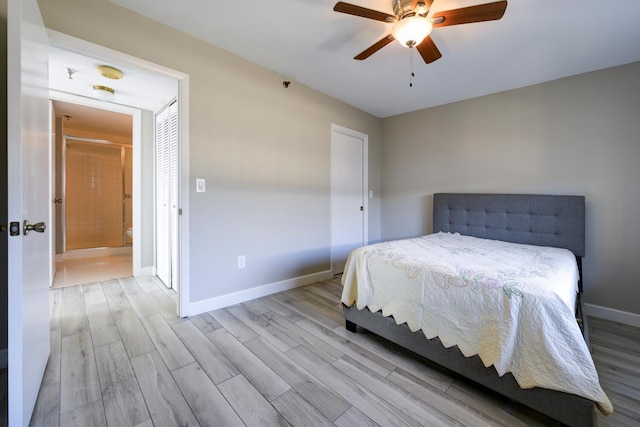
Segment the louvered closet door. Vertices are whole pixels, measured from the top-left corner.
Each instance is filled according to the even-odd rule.
[[[177,258],[178,254],[177,250],[178,168],[178,125],[177,104],[175,102],[156,115],[156,263],[157,275],[169,288],[177,286]]]

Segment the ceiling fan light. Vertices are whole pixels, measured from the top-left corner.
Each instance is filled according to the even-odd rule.
[[[429,19],[419,16],[411,16],[403,19],[396,24],[393,29],[392,32],[393,37],[400,42],[400,44],[408,48],[413,47],[421,43],[432,31],[432,25]]]
[[[100,100],[105,101],[113,101],[115,98],[115,90],[109,87],[100,85],[94,85],[92,92],[94,97]]]

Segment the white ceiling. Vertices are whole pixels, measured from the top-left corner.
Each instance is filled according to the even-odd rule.
[[[179,83],[175,80],[136,68],[100,58],[74,52],[54,46],[49,47],[49,85],[52,90],[93,99],[92,91],[93,85],[101,85],[110,87],[115,90],[115,99],[111,102],[102,102],[102,108],[94,108],[68,102],[54,101],[55,114],[60,117],[71,116],[65,123],[67,128],[79,129],[92,132],[101,132],[113,135],[131,136],[132,119],[130,115],[109,111],[112,104],[120,104],[156,112],[177,96]],[[96,68],[101,65],[110,65],[122,71],[125,76],[119,80],[114,80],[103,77]],[[70,79],[67,68],[75,70]]]
[[[102,139],[109,139],[109,136],[116,136],[131,139],[132,135],[132,117],[131,115],[95,108],[85,106],[63,101],[53,101],[55,115],[62,118],[65,131],[65,136],[86,136],[75,132],[77,130],[107,135]]]
[[[92,90],[94,85],[108,86],[115,90],[115,98],[113,103],[131,106],[156,112],[177,95],[178,87],[177,81],[133,67],[108,61],[104,59],[88,56],[54,46],[49,47],[49,81],[50,89],[82,96],[92,98]],[[124,72],[124,78],[118,80],[109,79],[102,76],[96,68],[101,65],[110,65]],[[70,79],[66,68],[70,68],[76,71]]]
[[[640,2],[636,0],[564,0],[543,2],[534,0],[511,0],[502,20],[433,29],[432,38],[444,56],[428,66],[416,54],[413,87],[409,87],[409,50],[394,42],[363,61],[352,60],[354,56],[391,32],[392,24],[334,12],[334,0],[274,0],[256,3],[214,0],[110,0],[115,3],[201,39],[282,75],[286,79],[303,84],[379,117],[384,117],[632,62],[640,61]],[[435,0],[430,13],[489,2],[485,0]],[[392,0],[353,0],[353,4],[385,12],[392,13]]]

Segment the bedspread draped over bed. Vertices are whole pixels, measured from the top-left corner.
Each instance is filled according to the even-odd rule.
[[[611,403],[602,389],[592,358],[574,316],[574,308],[578,277],[575,255],[565,249],[516,244],[446,233],[439,233],[417,238],[375,244],[354,250],[348,258],[342,280],[343,286],[342,303],[350,306],[355,302],[358,309],[368,307],[371,312],[382,310],[383,316],[392,316],[398,324],[406,323],[412,331],[422,330],[427,339],[438,337],[445,347],[457,346],[466,357],[478,355],[486,367],[493,365],[500,376],[510,371],[522,389],[540,387],[579,395],[594,401],[602,413],[607,414],[613,411]]]

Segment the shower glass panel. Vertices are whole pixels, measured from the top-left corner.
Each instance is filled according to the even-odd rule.
[[[66,250],[106,247],[123,246],[125,239],[125,192],[124,179],[125,154],[123,146],[82,141],[67,138],[65,161],[65,206]]]

